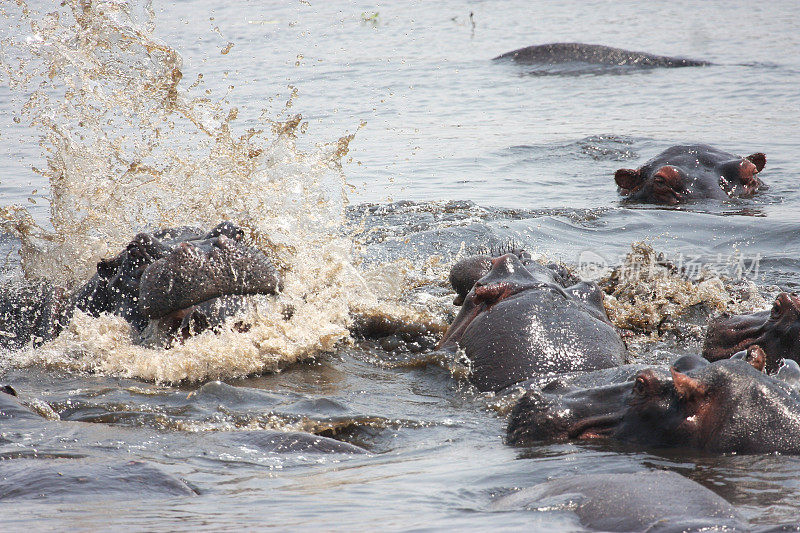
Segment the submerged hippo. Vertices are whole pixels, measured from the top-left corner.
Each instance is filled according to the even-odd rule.
[[[493,510],[518,510],[565,509],[576,514],[582,527],[597,531],[632,532],[664,532],[750,530],[743,518],[730,503],[707,488],[676,473],[667,471],[650,471],[634,473],[577,475],[554,479],[499,498],[492,505]]]
[[[508,444],[522,445],[541,440],[553,440],[609,438],[649,447],[689,447],[711,452],[800,454],[800,393],[793,385],[759,370],[757,360],[729,359],[710,363],[697,356],[686,356],[677,360],[672,368],[649,368],[636,372],[632,380],[585,388],[560,384],[529,392],[519,400],[511,415],[508,428]]]
[[[637,169],[620,169],[616,171],[615,178],[620,194],[631,200],[649,203],[672,205],[694,200],[708,199],[725,200],[734,197],[748,197],[753,195],[763,184],[757,175],[766,166],[766,156],[762,153],[754,153],[744,158],[703,144],[680,145],[669,148]]]
[[[602,293],[595,283],[581,282],[569,285],[562,271],[535,263],[527,254],[517,252],[491,259],[486,256],[475,256],[457,263],[451,271],[451,282],[458,294],[456,303],[463,302],[462,308],[438,345],[445,349],[463,349],[471,365],[471,381],[481,391],[497,391],[538,374],[609,368],[624,363],[626,351],[625,345],[605,314]]]
[[[578,43],[550,43],[546,44],[529,46],[508,52],[494,58],[494,60],[507,60],[526,65],[541,65],[545,67],[571,65],[575,68],[567,70],[562,68],[556,70],[555,73],[608,72],[615,72],[663,67],[669,68],[711,65],[708,62],[675,57],[661,56],[640,52],[626,50],[602,45]],[[602,69],[580,69],[580,65],[598,66]]]
[[[777,371],[783,363],[784,359],[800,361],[800,299],[797,295],[783,292],[777,296],[771,309],[760,311],[745,315],[722,315],[710,321],[703,349],[703,356],[711,361],[727,358],[756,344],[764,351],[766,359],[766,372],[771,373]]]
[[[40,280],[22,288],[4,287],[0,293],[0,345],[10,348],[19,348],[31,342],[35,346],[55,337],[69,322],[76,309],[95,317],[105,312],[123,317],[140,333],[148,328],[184,337],[220,323],[241,309],[244,295],[259,294],[275,294],[281,290],[281,277],[271,262],[261,251],[244,244],[242,229],[229,222],[223,222],[208,232],[195,228],[177,228],[136,235],[122,252],[113,258],[101,260],[97,265],[97,272],[87,283],[72,294]]]

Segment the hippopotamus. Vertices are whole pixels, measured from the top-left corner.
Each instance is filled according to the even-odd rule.
[[[310,454],[367,454],[367,450],[355,445],[328,437],[300,431],[260,430],[243,430],[239,431],[221,432],[214,436],[224,444],[231,445],[245,446],[250,449],[255,449],[263,452],[287,454],[295,453]]]
[[[540,265],[523,251],[492,258],[474,255],[458,263],[451,270],[451,283],[457,292],[456,303],[463,302],[462,308],[438,345],[440,349],[462,349],[471,366],[470,380],[480,391],[497,391],[539,374],[608,368],[625,363],[626,348],[618,333],[608,320],[603,305],[603,294],[594,282],[573,282],[562,268]]]
[[[722,315],[713,319],[709,323],[702,353],[705,358],[711,361],[727,358],[756,344],[764,351],[766,359],[766,372],[771,373],[777,371],[786,360],[800,361],[800,298],[795,294],[782,292],[776,298],[771,309],[743,315]]]
[[[666,205],[674,205],[690,201],[707,199],[718,200],[727,200],[733,197],[750,197],[764,184],[757,175],[766,166],[766,156],[762,152],[754,153],[744,158],[703,144],[691,144],[670,147],[637,169],[620,169],[615,172],[615,180],[620,192],[627,200]]]
[[[751,454],[768,453],[800,454],[800,392],[793,384],[759,370],[758,357],[747,359],[732,358],[711,363],[697,356],[685,356],[675,361],[672,367],[651,367],[636,371],[630,380],[585,388],[559,383],[526,393],[515,406],[509,420],[507,442],[513,445],[523,445],[542,440],[579,440],[607,438],[647,447],[678,447],[699,449],[706,452]]]
[[[494,60],[508,60],[527,65],[553,65],[576,64],[597,65],[605,67],[609,70],[617,71],[623,69],[644,69],[660,67],[671,68],[697,66],[709,66],[710,62],[681,58],[655,55],[641,52],[636,52],[602,45],[578,43],[551,43],[525,47],[505,53],[494,58]]]
[[[4,461],[3,475],[0,479],[0,501],[20,501],[43,500],[56,502],[71,501],[85,501],[102,493],[104,500],[129,498],[131,494],[136,494],[136,499],[185,497],[198,495],[199,491],[184,480],[162,470],[159,466],[145,461],[131,460],[85,458],[47,459],[18,458]]]
[[[185,337],[217,325],[243,308],[243,296],[255,294],[276,295],[282,288],[281,276],[270,260],[261,251],[244,244],[244,231],[230,222],[224,222],[207,232],[190,226],[137,234],[121,253],[97,263],[96,274],[73,294],[39,279],[20,289],[4,287],[0,299],[0,344],[10,348],[18,348],[31,343],[36,346],[57,336],[77,310],[96,317],[104,313],[122,316],[138,334],[147,328],[174,336]]]
[[[676,473],[668,471],[648,471],[635,473],[587,474],[558,478],[500,497],[492,503],[491,510],[554,509],[567,509],[576,514],[582,527],[597,531],[667,533],[665,532],[751,530],[744,519],[729,502],[705,487]]]

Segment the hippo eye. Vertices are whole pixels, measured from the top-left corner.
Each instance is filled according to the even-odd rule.
[[[771,313],[771,317],[774,318],[778,318],[781,314],[781,306],[780,299],[776,299],[773,305]]]

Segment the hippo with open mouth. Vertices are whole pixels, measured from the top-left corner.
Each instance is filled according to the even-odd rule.
[[[780,369],[786,359],[800,362],[800,296],[784,292],[777,296],[771,309],[744,315],[730,315],[724,314],[711,320],[709,324],[703,348],[703,356],[710,361],[725,359],[756,344],[763,350],[766,360],[766,372],[772,373]]]
[[[513,445],[524,445],[543,440],[581,440],[607,438],[647,447],[685,447],[720,453],[771,453],[800,454],[800,393],[793,382],[782,379],[781,373],[771,377],[763,372],[763,360],[756,356],[748,360],[735,358],[710,363],[697,356],[683,356],[670,368],[657,367],[638,370],[628,380],[585,388],[556,382],[541,389],[528,391],[515,406],[509,421],[507,441]]]
[[[605,314],[602,293],[595,283],[580,282],[571,284],[566,272],[554,266],[548,267],[535,262],[523,251],[492,258],[485,256],[474,256],[457,263],[451,270],[451,283],[458,294],[455,304],[463,303],[462,308],[440,342],[439,349],[462,349],[471,365],[470,381],[481,391],[496,391],[540,374],[602,369],[620,365],[625,362],[626,347]]]
[[[674,205],[690,201],[706,199],[727,200],[733,197],[750,197],[764,184],[757,176],[766,165],[766,156],[762,153],[754,153],[744,158],[703,144],[672,146],[637,169],[618,169],[615,174],[615,180],[621,194],[628,200],[657,204]]]
[[[196,228],[184,227],[137,234],[122,252],[115,257],[98,261],[96,274],[73,294],[39,281],[18,292],[4,288],[0,297],[0,344],[8,348],[20,348],[32,341],[34,346],[56,337],[69,322],[76,310],[95,316],[105,313],[118,315],[126,319],[137,333],[156,332],[169,345],[169,339],[184,338],[220,324],[243,309],[245,295],[263,294],[274,295],[282,289],[281,277],[271,261],[260,251],[245,244],[243,230],[230,222],[223,222],[208,232]],[[145,340],[149,335],[142,335],[140,340]]]

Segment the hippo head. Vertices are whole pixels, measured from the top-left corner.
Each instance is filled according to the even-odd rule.
[[[453,303],[458,306],[463,304],[467,295],[478,280],[488,274],[493,269],[493,261],[501,256],[508,254],[514,255],[525,268],[534,273],[543,275],[545,279],[551,280],[565,287],[578,281],[564,266],[556,263],[551,263],[544,266],[535,261],[527,251],[517,248],[509,247],[489,255],[474,255],[461,260],[452,267],[449,276],[449,282],[457,295]]]
[[[153,234],[140,233],[130,242],[124,251],[115,257],[98,263],[97,273],[74,298],[76,308],[95,316],[104,313],[116,314],[126,319],[139,331],[143,330],[151,320],[165,321],[177,327],[187,324],[190,317],[194,326],[208,323],[196,314],[218,309],[229,313],[232,308],[231,295],[274,294],[282,289],[278,271],[262,252],[243,243],[243,230],[229,222],[224,222],[205,234],[187,227],[161,231]],[[208,301],[224,299],[211,306]]]
[[[526,264],[520,254],[510,253],[489,260],[490,270],[474,283],[464,298],[462,307],[437,347],[446,350],[461,350],[470,367],[469,380],[481,391],[497,391],[540,374],[609,368],[623,363],[626,350],[624,344],[606,316],[601,289],[594,282],[582,282],[566,287],[562,271],[531,261]],[[460,272],[472,272],[466,268]]]
[[[138,305],[139,287],[141,277],[145,269],[156,260],[169,253],[170,248],[151,234],[140,233],[133,238],[122,252],[113,258],[100,260],[97,264],[97,273],[75,296],[77,308],[94,316],[104,313],[116,314],[123,317],[138,329],[143,328],[148,319],[139,311]]]
[[[716,149],[706,145],[685,145],[672,147],[637,169],[620,169],[615,172],[615,179],[620,193],[628,199],[660,204],[673,205],[693,200],[704,199],[725,199],[731,197],[750,197],[763,185],[756,175],[766,166],[766,156],[762,153],[755,153],[743,158]]]
[[[640,371],[632,381],[591,389],[580,389],[551,397],[545,391],[528,393],[515,406],[508,428],[509,444],[524,444],[538,440],[553,440],[611,438],[647,447],[688,447],[717,452],[762,453],[779,452],[800,454],[800,393],[780,380],[767,375],[740,358],[708,363],[696,357],[680,358],[671,369],[653,368]]]
[[[525,266],[517,253],[509,253],[499,257],[475,256],[458,263],[451,271],[451,282],[457,291],[462,290],[469,284],[468,292],[462,297],[459,291],[455,304],[463,303],[462,309],[440,342],[438,346],[457,343],[467,328],[477,316],[489,310],[501,301],[514,296],[524,291],[550,285],[557,291],[564,292],[556,282],[556,273],[552,270],[534,263]],[[472,279],[479,274],[483,274],[476,282]],[[491,268],[484,272],[487,265]]]
[[[711,361],[727,358],[739,351],[745,350],[754,345],[759,345],[766,355],[766,372],[772,373],[779,369],[782,359],[800,360],[800,299],[797,295],[784,292],[778,295],[771,309],[746,315],[723,315],[712,320],[709,324],[703,350],[703,356]]]

